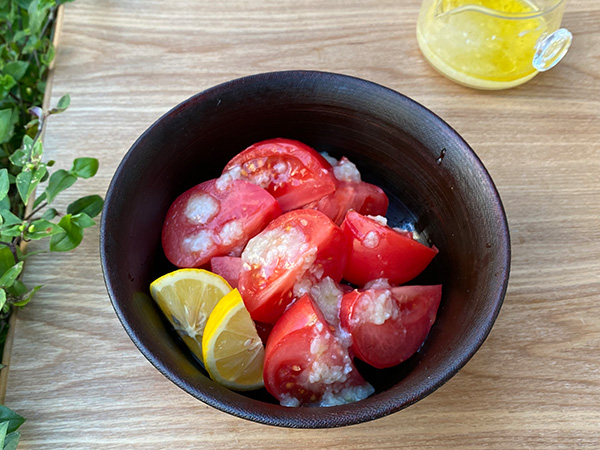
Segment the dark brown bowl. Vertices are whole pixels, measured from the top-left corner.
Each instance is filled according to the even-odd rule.
[[[101,258],[107,289],[115,310],[127,333],[146,358],[163,374],[186,392],[214,407],[231,414],[265,424],[298,428],[338,427],[376,419],[405,408],[433,392],[464,366],[485,340],[499,312],[506,291],[510,262],[509,230],[501,201],[487,170],[466,142],[445,122],[423,106],[394,91],[367,81],[338,74],[304,71],[289,71],[249,76],[213,87],[186,100],[159,119],[135,142],[119,166],[108,189],[101,228]],[[441,250],[425,273],[412,283],[443,283],[443,297],[437,320],[421,350],[402,365],[382,371],[359,365],[359,369],[377,390],[370,398],[350,405],[321,408],[288,408],[278,405],[264,389],[249,393],[235,393],[213,382],[184,345],[149,296],[149,283],[161,275],[175,269],[164,257],[160,241],[161,228],[168,207],[179,194],[202,181],[219,176],[228,159],[252,143],[272,137],[294,138],[337,157],[346,156],[357,165],[366,181],[380,185],[390,197],[389,219],[392,224],[408,222]]]

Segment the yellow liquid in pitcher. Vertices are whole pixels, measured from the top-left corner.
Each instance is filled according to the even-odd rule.
[[[535,9],[529,2],[518,0],[434,0],[430,9],[421,12],[417,29],[417,38],[422,52],[432,65],[445,76],[461,84],[482,89],[503,89],[521,84],[535,76],[537,72],[532,63],[538,38],[548,29],[543,17],[514,18],[525,13],[534,13]],[[514,14],[511,18],[501,17],[479,11],[455,8],[474,5],[481,6],[504,13]]]

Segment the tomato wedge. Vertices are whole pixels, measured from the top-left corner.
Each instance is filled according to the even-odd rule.
[[[323,155],[331,165],[331,170],[336,180],[336,190],[318,200],[305,205],[303,208],[316,209],[324,213],[338,225],[341,224],[347,212],[352,209],[364,215],[386,215],[389,201],[387,196],[382,189],[377,186],[362,181],[360,173],[354,164],[343,156],[339,161],[326,154]]]
[[[355,290],[345,295],[342,299],[340,311],[341,326],[351,334],[353,343],[351,349],[359,359],[377,368],[385,368],[397,365],[409,358],[420,348],[427,336],[435,320],[442,293],[441,285],[433,286],[408,286]]]
[[[346,348],[340,343],[316,306],[308,295],[304,295],[289,308],[274,326],[266,344],[263,376],[266,388],[283,406],[299,406],[305,404],[320,406],[332,406],[360,400],[372,394],[374,390],[362,377],[354,366]]]
[[[209,262],[212,257],[218,255],[239,254],[249,239],[254,236],[276,217],[281,214],[281,209],[275,199],[262,188],[243,180],[234,180],[224,185],[218,179],[204,182],[181,194],[173,203],[167,213],[162,232],[162,243],[165,254],[171,263],[179,267],[199,267]]]
[[[244,179],[262,187],[275,197],[284,212],[299,208],[307,204],[333,192],[336,185],[334,176],[330,170],[331,166],[324,157],[307,145],[295,140],[279,138],[260,142],[250,146],[230,160],[223,172],[223,176],[235,179]]]
[[[413,239],[408,233],[395,230],[369,217],[360,214],[351,210],[347,214],[341,227],[349,242],[351,248],[344,274],[344,279],[359,286],[363,286],[370,281],[382,278],[388,279],[389,283],[395,285],[406,283],[421,273],[429,264],[438,251],[435,246],[431,248],[424,245]]]
[[[304,206],[304,208],[319,210],[328,216],[336,225],[341,225],[347,212],[352,209],[363,215],[384,216],[387,211],[389,200],[387,196],[382,189],[377,186],[361,181],[339,181],[336,190],[332,193],[316,201]]]
[[[243,265],[238,284],[239,289],[246,306],[254,320],[269,323],[275,322],[294,299],[307,292],[311,285],[327,277],[337,282],[341,280],[347,257],[348,248],[346,240],[340,228],[322,213],[314,210],[295,210],[284,214],[275,219],[259,234],[249,241],[242,254]]]

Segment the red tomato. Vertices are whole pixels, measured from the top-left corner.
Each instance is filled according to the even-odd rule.
[[[389,199],[383,190],[378,186],[364,182],[361,182],[354,187],[355,193],[355,197],[350,208],[361,214],[366,215],[379,216],[377,215],[385,216],[389,203]]]
[[[347,403],[365,398],[373,392],[373,388],[363,379],[353,364],[347,350],[335,336],[320,312],[308,295],[304,295],[289,308],[274,326],[266,344],[263,376],[266,389],[285,406],[299,406],[303,404],[313,404],[323,406]]]
[[[219,275],[225,279],[229,283],[232,288],[237,288],[242,265],[241,257],[229,256],[215,256],[210,261],[210,271]]]
[[[328,194],[335,190],[335,179],[330,170],[331,166],[320,154],[310,147],[298,141],[278,138],[264,141],[254,144],[234,157],[225,167],[223,175],[238,179],[245,179],[264,188],[276,198],[284,212],[299,208]]]
[[[238,286],[246,306],[254,320],[269,323],[275,322],[294,298],[298,297],[309,289],[311,285],[327,277],[332,278],[336,283],[341,280],[347,257],[348,246],[341,229],[322,213],[314,210],[296,210],[284,214],[273,221],[258,235],[249,241],[242,254],[243,265]]]
[[[424,270],[438,252],[436,247],[428,247],[411,238],[407,233],[397,231],[370,218],[353,211],[349,211],[342,225],[342,229],[348,240],[351,248],[346,268],[344,272],[344,279],[359,286],[364,286],[367,282],[381,278],[387,278],[390,284],[402,284],[414,278]]]
[[[374,288],[361,291],[355,290],[345,295],[342,299],[340,311],[341,326],[351,334],[353,343],[351,349],[359,359],[377,368],[385,368],[397,365],[409,358],[421,347],[435,320],[442,294],[441,285],[434,286],[405,286],[389,288]]]
[[[304,208],[319,210],[325,214],[338,225],[342,223],[347,212],[351,209],[365,215],[379,215],[383,216],[386,214],[389,202],[388,198],[382,189],[377,186],[361,181],[339,181],[336,190],[332,193],[314,202],[307,204]]]
[[[177,267],[198,267],[207,263],[213,256],[233,254],[240,254],[247,241],[261,230],[272,220],[281,214],[281,210],[275,199],[263,189],[247,181],[235,180],[224,185],[218,180],[209,180],[190,189],[179,196],[169,208],[162,230],[162,244],[166,257]]]

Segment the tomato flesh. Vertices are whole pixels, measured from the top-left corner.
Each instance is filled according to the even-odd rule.
[[[336,186],[335,179],[330,170],[331,166],[320,154],[307,145],[295,140],[278,138],[259,142],[249,147],[230,160],[223,171],[223,175],[236,179],[245,179],[262,187],[275,197],[284,212],[299,208],[307,204],[333,192]]]
[[[344,295],[341,302],[340,315],[341,326],[353,336],[351,349],[359,359],[377,368],[388,368],[401,363],[410,357],[420,348],[427,336],[435,320],[442,293],[441,285],[433,286],[407,286],[356,290]]]
[[[279,205],[269,193],[254,184],[241,180],[235,180],[225,186],[220,186],[220,180],[209,180],[190,189],[179,196],[173,203],[167,213],[162,232],[162,243],[165,254],[171,263],[179,267],[199,267],[207,263],[214,256],[240,253],[247,241],[256,234],[282,212]]]
[[[374,185],[360,181],[339,181],[336,190],[332,193],[314,202],[309,203],[305,208],[315,209],[320,211],[327,215],[336,225],[341,225],[347,212],[352,209],[361,214],[368,215],[385,215],[390,201],[382,189]]]
[[[264,375],[265,387],[283,406],[298,406],[306,404],[322,406],[330,406],[347,403],[365,398],[373,392],[373,388],[364,380],[355,367],[346,348],[340,343],[316,306],[308,295],[304,295],[290,307],[275,325],[269,337],[265,351]]]
[[[238,287],[247,308],[254,320],[269,323],[275,322],[292,301],[309,290],[311,285],[329,276],[337,283],[341,280],[347,257],[347,242],[340,228],[322,213],[314,210],[296,210],[284,214],[275,219],[259,234],[249,241],[242,254],[242,270],[239,278]]]
[[[389,199],[382,189],[377,186],[361,181],[361,175],[356,166],[344,156],[339,161],[325,154],[328,161],[331,165],[331,170],[336,180],[336,187],[335,191],[319,199],[304,206],[303,208],[316,209],[324,213],[338,225],[341,224],[347,212],[351,209],[366,215],[385,215],[389,204]]]
[[[211,258],[210,263],[210,271],[219,275],[227,281],[232,288],[237,288],[238,286],[239,277],[242,267],[241,257],[227,256],[216,256]]]
[[[388,279],[389,283],[396,285],[405,283],[411,280],[421,273],[429,264],[438,251],[435,247],[430,248],[413,239],[409,234],[395,230],[371,218],[352,211],[347,213],[341,227],[350,244],[350,251],[347,264],[344,273],[344,279],[359,286],[363,286],[370,281],[382,278]]]

